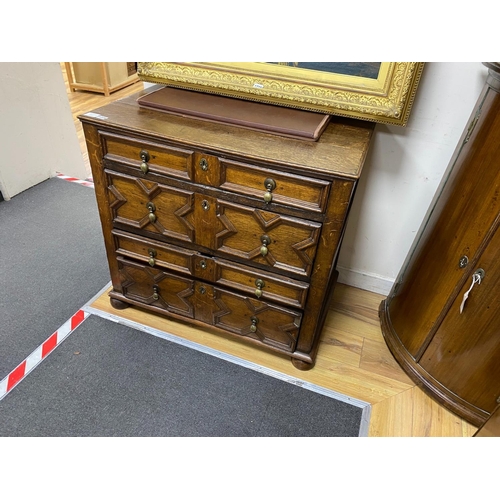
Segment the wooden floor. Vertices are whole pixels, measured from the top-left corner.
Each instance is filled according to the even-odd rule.
[[[265,351],[249,346],[237,339],[170,321],[132,307],[121,311],[116,310],[111,307],[106,293],[102,294],[91,306],[104,312],[146,325],[280,372],[339,393],[367,402],[371,405],[369,437],[471,437],[478,429],[447,410],[428,397],[403,372],[390,353],[383,339],[378,318],[378,308],[383,296],[364,290],[338,284],[335,290],[323,332],[314,369],[304,372],[294,368],[289,359],[278,357]],[[143,88],[143,83],[137,83],[106,97],[101,94],[80,91],[68,93],[83,154],[88,163],[83,136],[76,116]],[[66,80],[64,65],[60,65]]]

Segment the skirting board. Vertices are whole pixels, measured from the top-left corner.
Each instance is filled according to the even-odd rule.
[[[346,285],[377,293],[384,296],[388,296],[395,281],[378,275],[368,273],[358,270],[344,268],[340,266],[336,266],[339,273],[338,282],[342,283]]]

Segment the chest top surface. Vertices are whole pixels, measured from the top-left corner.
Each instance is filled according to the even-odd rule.
[[[137,103],[137,98],[152,90],[149,89],[99,108],[78,117],[84,123],[95,125],[100,128],[140,135],[145,135],[180,145],[185,145],[221,155],[250,159],[264,164],[286,166],[292,172],[313,174],[323,177],[345,177],[353,179],[359,178],[373,133],[374,123],[338,117],[333,117],[317,142],[300,139],[294,139],[222,124],[218,124],[144,108]]]

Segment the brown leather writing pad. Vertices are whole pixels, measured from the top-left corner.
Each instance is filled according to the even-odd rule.
[[[238,99],[211,94],[168,87],[163,87],[137,99],[139,105],[178,115],[192,117],[213,122],[218,122],[293,138],[317,141],[330,119],[329,115],[302,110]]]

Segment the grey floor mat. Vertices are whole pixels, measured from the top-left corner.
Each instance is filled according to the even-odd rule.
[[[255,436],[322,436],[341,437],[358,436],[363,409],[221,359],[96,316],[91,315],[30,374],[0,402],[0,436],[7,436]]]
[[[110,281],[110,277],[106,257],[94,189],[56,178],[52,178],[35,186],[0,204],[0,316],[2,320],[0,328],[0,380],[4,377],[92,297]]]

